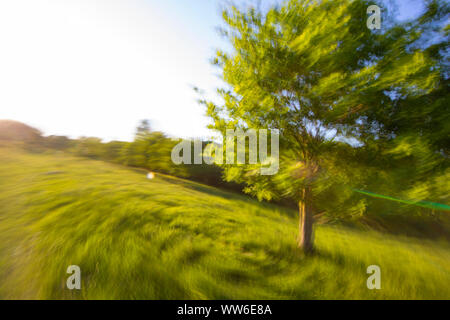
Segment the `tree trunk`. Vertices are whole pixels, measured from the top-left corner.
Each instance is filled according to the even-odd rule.
[[[310,186],[303,189],[303,199],[299,203],[299,233],[298,246],[306,253],[310,253],[313,249],[313,221],[312,202]]]

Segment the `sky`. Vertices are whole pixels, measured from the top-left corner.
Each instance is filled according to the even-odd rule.
[[[95,136],[106,140],[132,140],[138,121],[149,118],[153,129],[162,131],[174,137],[193,138],[208,138],[213,134],[206,127],[209,121],[205,116],[204,106],[198,104],[193,85],[205,90],[206,96],[215,99],[215,88],[221,85],[218,75],[219,71],[208,62],[217,49],[227,45],[215,30],[221,23],[220,10],[223,0],[0,0],[0,119],[18,120],[40,129],[44,134],[65,135],[74,138],[81,136]],[[407,19],[421,10],[421,0],[398,0],[400,18]]]

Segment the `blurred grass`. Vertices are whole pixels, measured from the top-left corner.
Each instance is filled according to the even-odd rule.
[[[254,201],[249,198],[173,177],[158,175],[152,180],[146,180],[145,172],[98,161],[77,158],[60,153],[48,154],[32,154],[5,146],[0,146],[0,299],[281,299],[450,299],[450,247],[448,242],[417,239],[323,225],[317,227],[315,232],[317,251],[314,256],[305,257],[296,248],[297,222],[296,211]],[[366,286],[366,267],[373,264],[381,267],[381,290],[368,290]],[[82,289],[70,291],[66,287],[68,265],[79,265],[82,273]]]

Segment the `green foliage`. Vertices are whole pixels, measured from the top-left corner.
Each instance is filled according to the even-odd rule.
[[[222,106],[202,100],[213,123],[209,126],[225,135],[225,130],[229,128],[280,129],[280,172],[272,177],[255,174],[254,166],[224,166],[227,179],[247,183],[246,191],[263,199],[290,198],[301,201],[303,188],[312,188],[315,212],[324,212],[335,217],[362,216],[374,201],[352,192],[352,188],[366,188],[411,198],[449,200],[444,196],[449,184],[434,186],[447,175],[449,136],[448,43],[442,22],[450,8],[442,1],[431,1],[425,13],[416,20],[400,23],[386,15],[382,30],[373,32],[366,27],[366,9],[374,1],[302,1],[292,0],[262,13],[251,6],[247,9],[229,8],[224,11],[223,16],[226,26],[222,32],[229,40],[233,48],[232,52],[218,51],[214,62],[221,70],[226,87],[218,91],[224,100]],[[405,141],[409,141],[407,155]]]
[[[41,135],[40,131],[34,128],[19,122],[10,120],[0,120],[0,140],[14,141],[31,142],[39,139]]]
[[[82,137],[78,139],[74,148],[74,152],[78,155],[80,156],[98,159],[102,156],[103,152],[103,147],[101,139],[94,137]]]
[[[74,141],[65,136],[59,136],[51,135],[47,137],[45,137],[44,145],[48,148],[49,148],[62,151],[66,150],[74,146]]]

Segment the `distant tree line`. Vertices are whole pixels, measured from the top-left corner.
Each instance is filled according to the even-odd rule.
[[[172,148],[180,141],[169,137],[162,132],[151,130],[148,120],[142,120],[137,128],[133,142],[119,141],[102,142],[101,138],[91,137],[82,137],[75,139],[57,135],[43,136],[40,131],[20,122],[7,120],[0,120],[0,139],[23,144],[28,150],[37,151],[54,150],[68,152],[78,156],[101,160],[128,166],[171,175],[238,192],[242,191],[242,185],[222,180],[223,169],[215,165],[199,164],[187,164],[175,165],[171,159]],[[202,141],[203,146],[207,145],[210,141]]]

